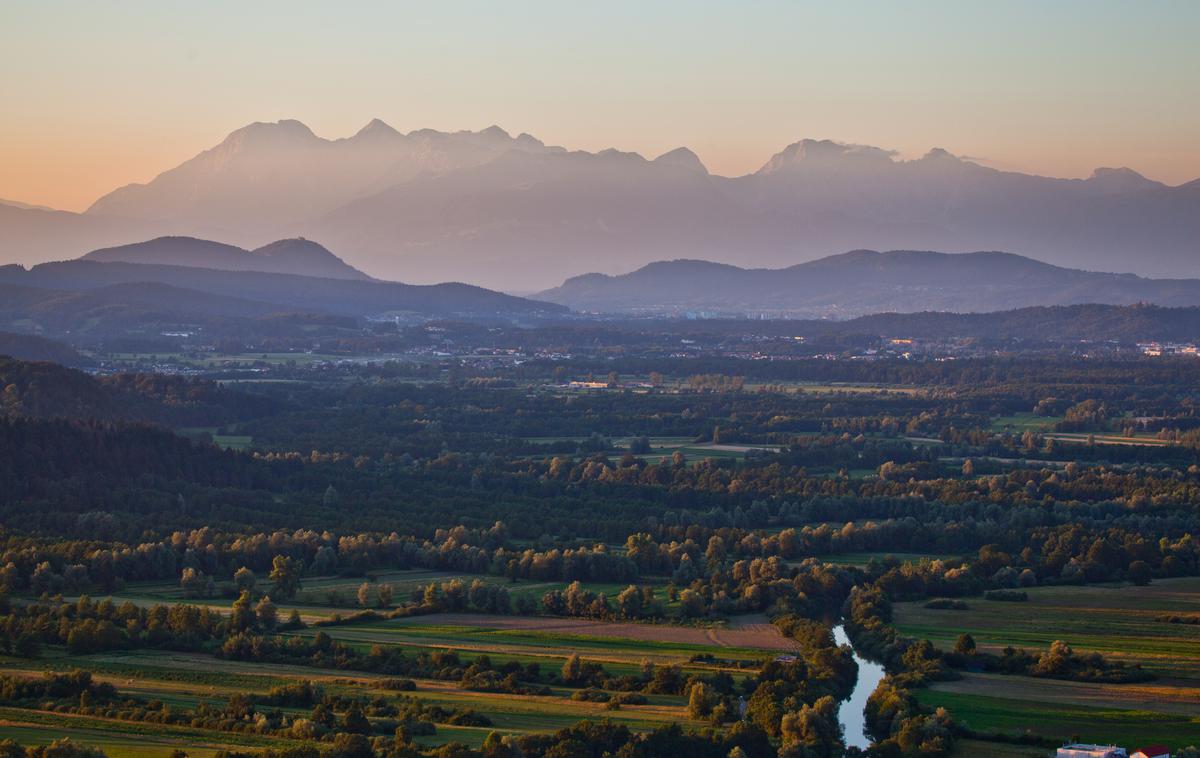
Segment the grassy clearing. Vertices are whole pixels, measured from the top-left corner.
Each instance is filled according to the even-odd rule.
[[[1027,431],[1039,433],[1051,430],[1059,422],[1064,418],[1060,416],[1039,416],[1029,412],[1023,412],[1008,416],[999,417],[993,421],[991,428],[993,432],[1008,432],[1016,434],[1022,434]]]
[[[671,461],[676,452],[682,454],[687,465],[692,465],[710,459],[744,459],[749,453],[758,451],[778,452],[781,448],[771,445],[744,445],[704,443],[693,443],[689,440],[686,444],[666,444],[658,445],[651,439],[651,452],[637,456],[648,463],[658,464]]]
[[[181,435],[193,438],[201,438],[206,434],[210,436],[214,444],[224,449],[245,450],[252,446],[253,439],[250,435],[227,434],[217,434],[218,427],[186,427],[175,430]]]
[[[247,435],[213,435],[213,440],[215,444],[224,449],[241,450],[245,450],[251,447],[253,438]]]
[[[915,553],[853,552],[818,556],[820,561],[834,564],[864,567],[873,559],[882,561],[894,558],[902,563],[918,562],[922,560],[941,560],[952,561],[962,557],[956,554]]]

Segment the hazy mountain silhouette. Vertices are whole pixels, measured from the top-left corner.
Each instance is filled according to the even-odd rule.
[[[203,317],[244,318],[264,316],[282,310],[278,305],[187,289],[151,281],[141,281],[132,283],[121,283],[83,290],[60,290],[0,283],[0,293],[4,302],[0,307],[0,319],[11,322],[21,321],[36,324],[39,329],[55,334],[88,329],[89,322],[102,321],[107,330],[137,325],[151,313],[181,321]]]
[[[656,262],[624,275],[587,274],[569,279],[559,287],[537,294],[538,298],[584,310],[618,313],[666,313],[686,311],[712,311],[722,313],[763,313],[796,317],[855,316],[869,313],[938,311],[985,312],[1014,308],[1085,303],[1128,304],[1147,302],[1170,306],[1200,305],[1200,280],[1165,280],[1140,278],[1133,275],[1098,273],[1057,267],[1017,255],[995,252],[952,254],[917,251],[878,252],[859,250],[781,269],[745,269],[723,264],[693,260]]]
[[[85,255],[82,259],[103,262],[116,262],[157,264],[238,271],[257,271],[339,279],[371,279],[367,275],[350,266],[324,247],[314,242],[301,238],[281,240],[251,251],[231,245],[189,237],[161,237],[149,241],[96,250]]]
[[[0,205],[12,207],[19,209],[29,210],[52,211],[55,209],[42,205],[31,204],[8,199],[0,198]]]
[[[159,235],[165,230],[151,222],[104,216],[92,216],[64,211],[19,207],[15,205],[0,204],[0,263],[9,262],[25,264],[76,257],[98,247],[125,243],[132,239],[144,239]]]
[[[528,290],[595,267],[641,263],[660,254],[705,249],[737,250],[756,229],[754,216],[733,204],[709,175],[682,164],[649,162],[636,154],[607,151],[599,153],[507,153],[486,164],[408,182],[369,197],[358,199],[315,221],[312,232],[340,251],[380,251],[368,270],[449,271],[507,288]]]
[[[1191,342],[1200,331],[1200,307],[1165,308],[1147,305],[1118,305],[1082,304],[1066,306],[1040,306],[985,313],[918,312],[912,313],[879,313],[842,321],[823,320],[786,322],[789,332],[811,336],[832,336],[871,335],[928,339],[953,339],[1016,340],[1026,344],[1068,343],[1083,340],[1102,342],[1115,341],[1130,345],[1136,342],[1153,340]]]
[[[220,238],[249,249],[281,237],[319,238],[356,267],[375,276],[425,282],[461,278],[527,292],[589,269],[614,273],[657,260],[686,257],[753,266],[788,266],[845,249],[1009,250],[1067,267],[1167,276],[1200,276],[1200,180],[1172,188],[1121,168],[1101,168],[1086,180],[1057,179],[992,169],[936,149],[916,160],[901,160],[884,149],[804,139],[773,155],[758,172],[735,178],[710,175],[692,151],[678,148],[654,160],[612,150],[591,154],[549,147],[529,135],[513,137],[495,126],[479,132],[397,131],[377,120],[347,139],[323,140],[298,121],[253,124],[233,132],[221,144],[142,185],[128,185],[101,198],[83,215],[0,206],[0,257],[25,262],[72,257],[100,246],[165,234]]]
[[[88,215],[171,221],[189,228],[224,229],[228,234],[260,236],[269,228],[293,228],[353,200],[429,173],[439,173],[484,163],[510,150],[546,150],[541,143],[525,134],[514,139],[496,126],[477,132],[445,133],[427,129],[404,135],[376,119],[350,138],[333,140],[321,139],[299,121],[287,120],[276,123],[255,123],[234,131],[219,145],[162,174],[149,183],[128,185],[102,197],[88,211]]]
[[[92,291],[115,286],[154,283],[223,298],[230,298],[253,303],[258,311],[300,310],[351,316],[368,316],[395,312],[431,316],[503,316],[566,312],[562,306],[517,297],[466,284],[452,283],[417,285],[371,280],[332,279],[252,271],[236,271],[153,264],[77,260],[36,265],[28,270],[18,265],[0,266],[0,284],[60,291]],[[136,286],[130,286],[128,298],[136,295]]]

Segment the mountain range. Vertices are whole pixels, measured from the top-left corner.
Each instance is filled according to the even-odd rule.
[[[1175,277],[1200,275],[1200,180],[1173,187],[1152,181],[1127,168],[1102,168],[1086,179],[1057,179],[994,169],[935,148],[921,158],[905,161],[886,149],[807,139],[788,145],[752,174],[734,178],[712,175],[694,153],[682,147],[651,160],[616,149],[590,153],[549,146],[526,133],[515,137],[495,126],[478,132],[398,131],[376,119],[348,139],[323,139],[298,121],[251,124],[230,134],[223,142],[147,182],[115,189],[80,214],[0,204],[0,258],[26,263],[75,257],[91,249],[164,235],[186,235],[226,240],[250,250],[279,238],[315,238],[339,251],[351,266],[377,277],[422,282],[462,279],[519,292],[549,287],[581,271],[624,272],[652,261],[684,257],[754,267],[785,267],[847,249],[1007,250],[1065,267]]]
[[[993,252],[950,254],[922,251],[876,251],[858,250],[780,269],[748,269],[700,260],[657,261],[625,275],[586,274],[569,279],[559,286],[534,296],[579,310],[612,313],[667,315],[699,311],[728,315],[752,314],[780,318],[848,318],[873,313],[908,313],[926,311],[987,312],[1029,307],[1092,303],[1124,305],[1146,302],[1166,306],[1200,306],[1200,279],[1147,279],[1128,274],[1099,273],[1059,267],[1009,253]]]

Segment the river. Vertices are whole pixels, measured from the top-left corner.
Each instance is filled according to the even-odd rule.
[[[855,650],[853,657],[858,666],[858,676],[851,696],[839,705],[838,718],[843,730],[846,745],[865,749],[872,742],[865,732],[865,722],[864,711],[868,698],[885,675],[884,666],[864,659]],[[836,642],[840,645],[852,645],[842,625],[839,624],[832,629]]]

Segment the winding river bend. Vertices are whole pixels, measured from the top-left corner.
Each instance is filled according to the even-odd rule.
[[[865,732],[865,724],[864,709],[868,698],[885,675],[883,666],[863,658],[855,650],[853,657],[858,666],[858,677],[850,697],[840,704],[837,717],[844,733],[845,745],[863,748],[868,747],[871,741]],[[843,626],[839,624],[832,629],[836,642],[840,645],[852,645]]]

